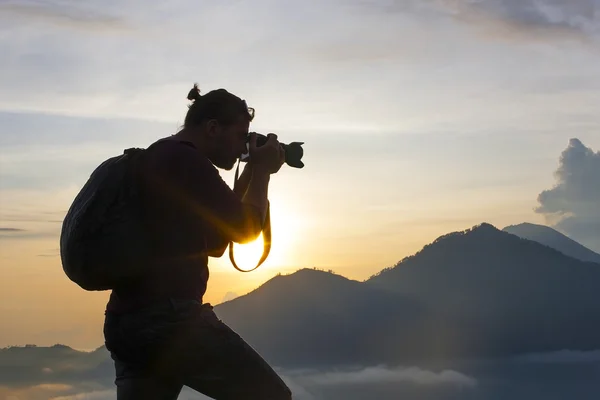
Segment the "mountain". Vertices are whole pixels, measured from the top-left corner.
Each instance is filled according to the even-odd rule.
[[[22,347],[0,348],[0,385],[27,385],[33,382],[60,383],[66,383],[86,381],[106,382],[112,379],[111,374],[115,370],[111,360],[104,346],[99,348],[92,352],[85,352],[76,350],[64,345],[58,344],[48,347],[29,345]]]
[[[571,257],[584,261],[600,263],[600,255],[552,228],[546,226],[528,223],[523,223],[516,225],[511,225],[504,228],[503,231],[513,234],[522,238],[532,240],[553,248]]]
[[[379,290],[366,284],[324,271],[313,269],[302,269],[290,275],[278,275],[251,293],[214,307],[217,315],[264,354],[268,360],[278,365],[302,367],[329,364],[350,364],[358,361],[378,363],[383,359],[379,357],[390,346],[395,348],[395,342],[400,339],[407,340],[420,334],[424,319],[428,312],[417,303],[400,295]]]
[[[600,348],[600,304],[597,300],[597,288],[600,284],[600,269],[596,264],[583,262],[534,241],[523,239],[485,223],[471,229],[442,236],[419,252],[363,282],[354,281],[325,272],[307,269],[285,276],[278,276],[251,293],[215,307],[217,314],[270,361],[278,365],[297,367],[328,364],[404,363],[413,360],[442,360],[454,357],[464,358],[508,355],[569,349],[584,350]]]
[[[597,300],[597,288],[600,283],[600,269],[597,264],[577,260],[547,246],[499,230],[488,224],[482,224],[471,229],[442,236],[413,256],[404,259],[394,267],[385,270],[366,281],[369,285],[408,297],[443,314],[452,337],[443,339],[452,352],[461,355],[487,354],[496,356],[526,352],[549,351],[565,349],[584,350],[600,348],[600,304]],[[447,334],[443,329],[441,335]]]
[[[283,368],[306,369],[355,365],[405,365],[444,364],[447,360],[493,358],[567,350],[583,351],[600,349],[600,304],[597,293],[600,282],[600,268],[594,263],[581,261],[535,241],[524,239],[488,224],[482,224],[470,229],[442,236],[412,256],[362,282],[317,269],[303,269],[289,275],[278,275],[248,294],[215,306],[216,314],[243,337],[271,363]],[[90,353],[79,352],[62,344],[46,348],[27,347],[0,349],[0,383],[19,383],[25,378],[48,383],[101,380],[109,385],[115,371],[104,347]]]

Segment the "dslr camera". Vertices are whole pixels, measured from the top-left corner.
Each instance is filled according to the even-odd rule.
[[[304,164],[301,160],[303,156],[303,150],[302,146],[305,142],[292,142],[288,144],[282,143],[280,141],[280,146],[284,149],[285,153],[285,163],[291,167],[298,168],[303,168]],[[258,148],[263,145],[267,142],[268,138],[264,135],[256,132],[250,132],[246,140],[248,142],[251,134],[255,134],[257,138],[256,144]],[[249,160],[249,153],[247,153],[242,156],[241,161],[245,162]]]

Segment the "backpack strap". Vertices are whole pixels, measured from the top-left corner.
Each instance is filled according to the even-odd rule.
[[[259,267],[266,259],[270,253],[271,245],[271,233],[270,210],[270,202],[267,202],[267,207],[265,220],[262,231],[263,235],[263,243],[264,241],[263,253],[259,261],[256,266],[249,270],[243,270],[238,267],[234,259],[234,251],[233,253],[234,242],[230,240],[229,247],[229,257],[232,264],[238,271],[243,272],[249,272],[253,271]],[[240,160],[238,160],[238,164],[236,170],[235,176],[234,187],[238,180]]]

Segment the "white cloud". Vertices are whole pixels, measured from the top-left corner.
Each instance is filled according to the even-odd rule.
[[[536,212],[544,215],[548,223],[569,236],[596,251],[600,251],[600,151],[596,152],[585,146],[579,139],[571,139],[568,146],[561,155],[558,168],[555,172],[556,183],[553,188],[545,190],[539,194],[538,201],[540,205],[536,208]]]
[[[408,367],[390,368],[382,366],[374,366],[352,371],[342,371],[324,372],[312,375],[303,376],[303,379],[318,385],[370,384],[385,383],[401,383],[403,382],[421,385],[455,385],[469,387],[473,387],[477,385],[477,381],[473,378],[456,371],[450,370],[446,370],[439,372],[434,372],[415,367]]]

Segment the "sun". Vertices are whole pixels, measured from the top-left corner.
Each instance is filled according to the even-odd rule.
[[[294,261],[290,259],[290,252],[296,243],[299,237],[301,220],[297,213],[288,212],[280,202],[278,205],[272,205],[271,210],[271,224],[272,230],[271,249],[268,257],[258,269],[267,269],[271,266],[277,268]],[[259,261],[263,253],[264,247],[264,241],[262,232],[257,239],[249,243],[243,244],[235,243],[233,255],[236,263],[241,270],[248,270],[254,268]]]
[[[255,267],[259,261],[263,253],[264,247],[264,241],[262,232],[257,239],[249,243],[242,244],[236,243],[233,246],[233,257],[238,267],[243,270],[249,270]]]

